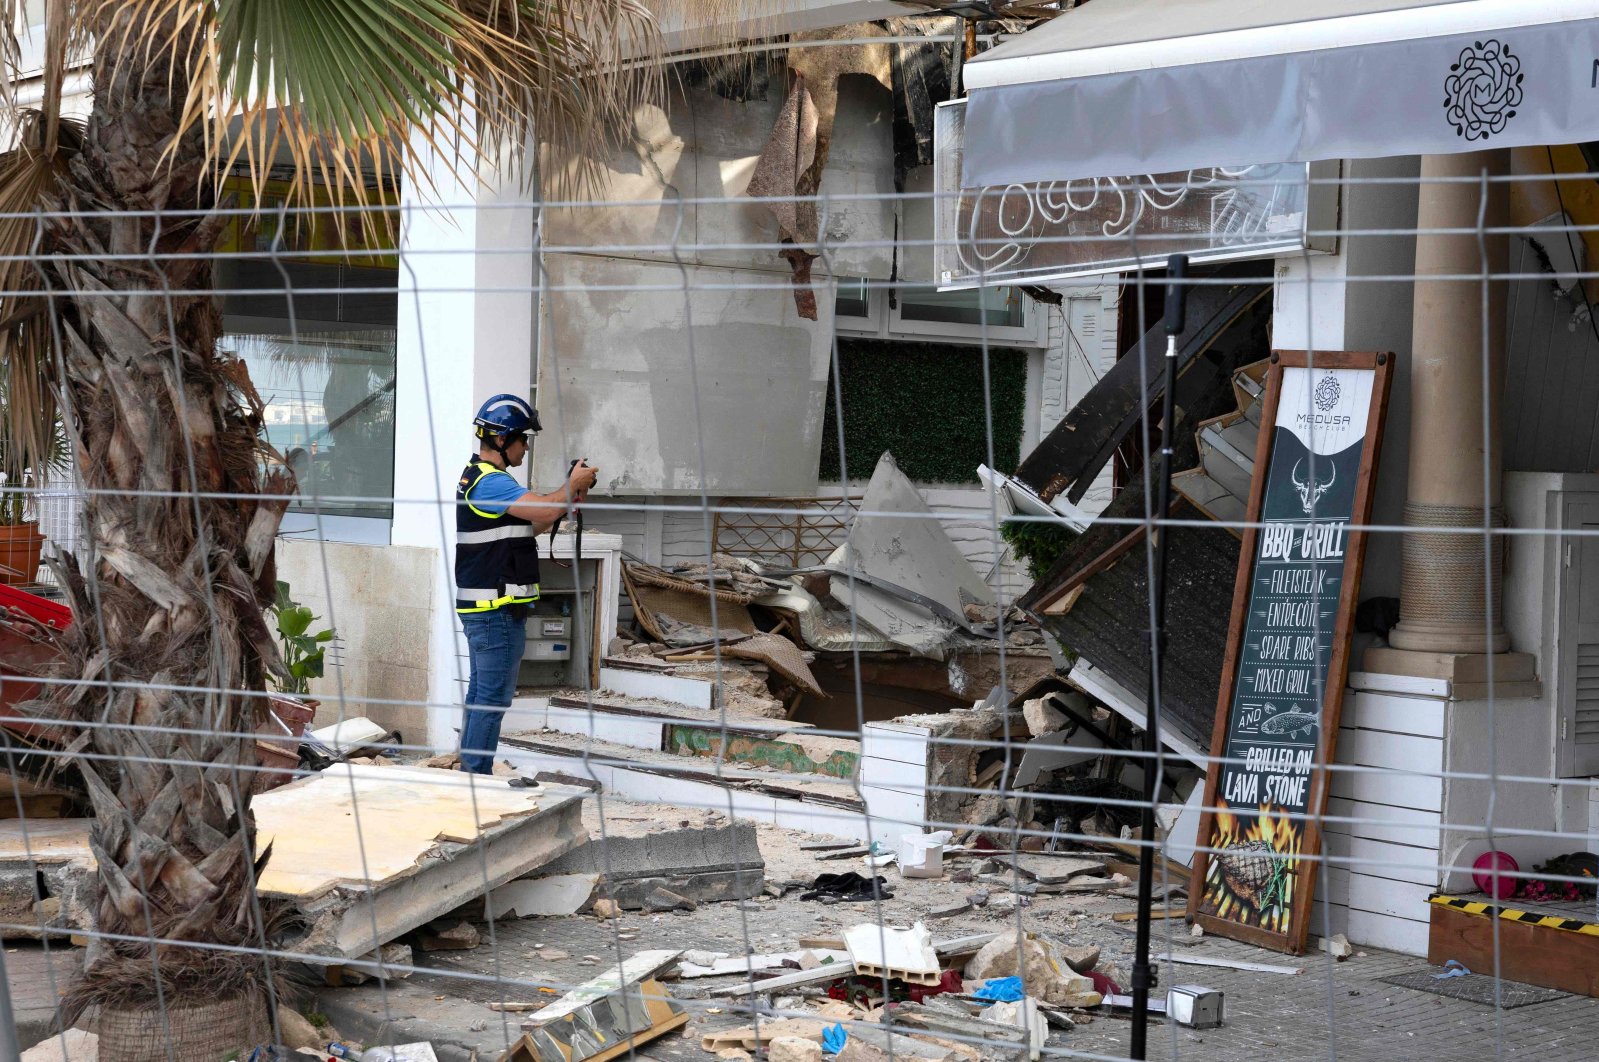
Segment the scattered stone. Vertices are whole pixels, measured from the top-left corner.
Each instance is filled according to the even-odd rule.
[[[834,1057],[835,1062],[889,1062],[896,1057],[903,1059],[903,1055],[891,1056],[888,1052],[864,1042],[858,1036],[849,1036],[842,1051]]]
[[[752,1062],[752,1056],[746,1051],[736,1048],[728,1048],[717,1052],[716,1057],[724,1062]],[[685,1035],[697,1035],[697,1030],[691,1031],[685,1028]]]
[[[1333,956],[1336,961],[1344,961],[1353,954],[1353,949],[1346,936],[1341,933],[1329,938],[1321,938],[1319,942],[1319,949]],[[1200,927],[1196,924],[1195,929]]]
[[[566,960],[571,958],[571,953],[562,949],[550,947],[539,948],[536,954],[541,961],[552,962]]]
[[[967,902],[974,907],[983,907],[989,904],[990,900],[990,893],[986,890],[980,890],[967,896]]]
[[[1098,1005],[1102,1000],[1091,979],[1072,972],[1065,955],[1051,942],[1035,938],[1024,938],[1014,934],[1004,934],[989,942],[968,963],[963,974],[967,980],[981,981],[1008,976],[1023,976],[1029,994],[1048,1003],[1077,1007]]]
[[[316,1029],[309,1020],[295,1010],[280,1006],[278,1010],[277,1018],[280,1042],[292,1050],[303,1048],[317,1048],[326,1044],[327,1038]]]
[[[1203,928],[1200,924],[1196,923],[1190,927],[1190,936],[1197,939],[1204,937],[1205,933]]]
[[[1024,720],[1031,736],[1035,738],[1064,729],[1069,721],[1066,715],[1049,703],[1046,697],[1024,701],[1022,708]]]
[[[972,882],[976,880],[976,874],[969,868],[963,868],[950,875],[949,880],[953,882],[963,884]]]
[[[1095,968],[1101,954],[1101,947],[1094,945],[1083,945],[1081,946],[1064,946],[1059,949],[1062,956],[1068,965],[1075,973],[1085,975]]]
[[[771,1040],[767,1046],[767,1062],[821,1062],[823,1056],[822,1045],[816,1041],[792,1036],[784,1036]]]
[[[428,952],[454,950],[469,950],[477,947],[480,942],[480,933],[470,922],[462,921],[453,926],[440,928],[438,922],[425,928],[420,935],[420,945],[423,951]]]
[[[967,901],[933,908],[927,911],[926,917],[930,919],[942,919],[956,916],[973,909],[972,901]]]
[[[600,899],[595,902],[592,908],[592,913],[600,920],[614,919],[620,915],[620,909],[616,903],[609,899]]]
[[[600,965],[603,961],[600,956],[594,955],[585,955],[580,960],[580,965],[589,966],[595,966]]]
[[[98,1057],[98,1034],[75,1028],[70,1028],[61,1033],[48,1036],[38,1044],[20,1053],[21,1062],[94,1062]]]
[[[687,911],[694,911],[697,906],[693,901],[681,895],[658,885],[644,897],[644,905],[647,910],[661,913],[680,910]]]
[[[974,799],[970,805],[963,810],[962,821],[973,826],[986,826],[993,822],[1003,814],[1005,807],[1003,800],[997,793],[984,793]]]
[[[680,958],[681,963],[694,966],[707,967],[713,966],[719,960],[730,957],[730,953],[705,950],[688,950],[683,952]]]

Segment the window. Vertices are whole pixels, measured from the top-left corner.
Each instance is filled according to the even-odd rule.
[[[1043,346],[1042,315],[1035,312],[1030,299],[1017,287],[1003,286],[943,292],[932,286],[902,285],[892,288],[882,283],[853,278],[840,278],[835,301],[836,328],[842,333],[889,338],[899,337],[926,340],[983,340],[1031,346]]]
[[[394,451],[395,329],[391,327],[297,333],[230,332],[218,344],[244,360],[265,406],[266,435],[296,474],[301,492],[288,511],[323,516],[388,520],[392,515]]]
[[[224,334],[217,345],[244,361],[265,406],[266,436],[296,473],[300,491],[282,525],[285,534],[319,531],[327,539],[387,543],[393,510],[398,262],[382,225],[367,233],[353,222],[341,232],[326,213],[289,215],[279,240],[281,189],[269,181],[260,200],[261,216],[235,220],[219,242],[218,288],[223,291]],[[255,191],[245,182],[229,181],[229,190],[249,206]],[[253,256],[277,246],[283,253],[278,260]]]

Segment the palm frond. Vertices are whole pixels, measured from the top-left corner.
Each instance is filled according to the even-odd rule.
[[[15,483],[23,470],[52,468],[59,462],[58,403],[54,382],[54,349],[42,274],[37,264],[42,240],[41,222],[36,216],[53,193],[71,158],[82,149],[83,126],[79,121],[57,117],[53,122],[38,110],[24,110],[17,115],[17,145],[0,156],[0,294],[0,370],[4,375],[4,410],[0,414],[0,467]]]
[[[391,186],[398,175],[427,184],[438,156],[456,176],[470,182],[486,159],[520,165],[534,133],[565,154],[596,159],[627,140],[634,107],[660,93],[659,71],[629,66],[627,57],[657,47],[656,20],[640,0],[97,0],[103,13],[100,45],[128,55],[131,44],[165,50],[188,75],[181,134],[200,129],[216,175],[244,171],[259,188],[275,170],[291,174],[290,202],[306,206],[312,184],[325,187],[337,206],[360,208],[381,222],[375,188]]]

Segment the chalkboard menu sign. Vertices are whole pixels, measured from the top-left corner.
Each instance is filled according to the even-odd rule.
[[[1364,548],[1364,532],[1352,528],[1367,524],[1393,356],[1375,353],[1286,351],[1273,353],[1255,459],[1249,514],[1241,555],[1212,748],[1199,836],[1204,850],[1196,854],[1189,903],[1190,916],[1211,932],[1298,954],[1305,949],[1329,773],[1324,766],[1333,760]]]

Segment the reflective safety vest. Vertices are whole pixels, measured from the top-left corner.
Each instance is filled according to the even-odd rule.
[[[457,613],[488,612],[510,604],[525,604],[539,599],[539,574],[537,544],[532,523],[512,515],[483,510],[471,505],[471,492],[485,476],[502,471],[491,464],[476,458],[465,467],[457,488],[455,581]]]

